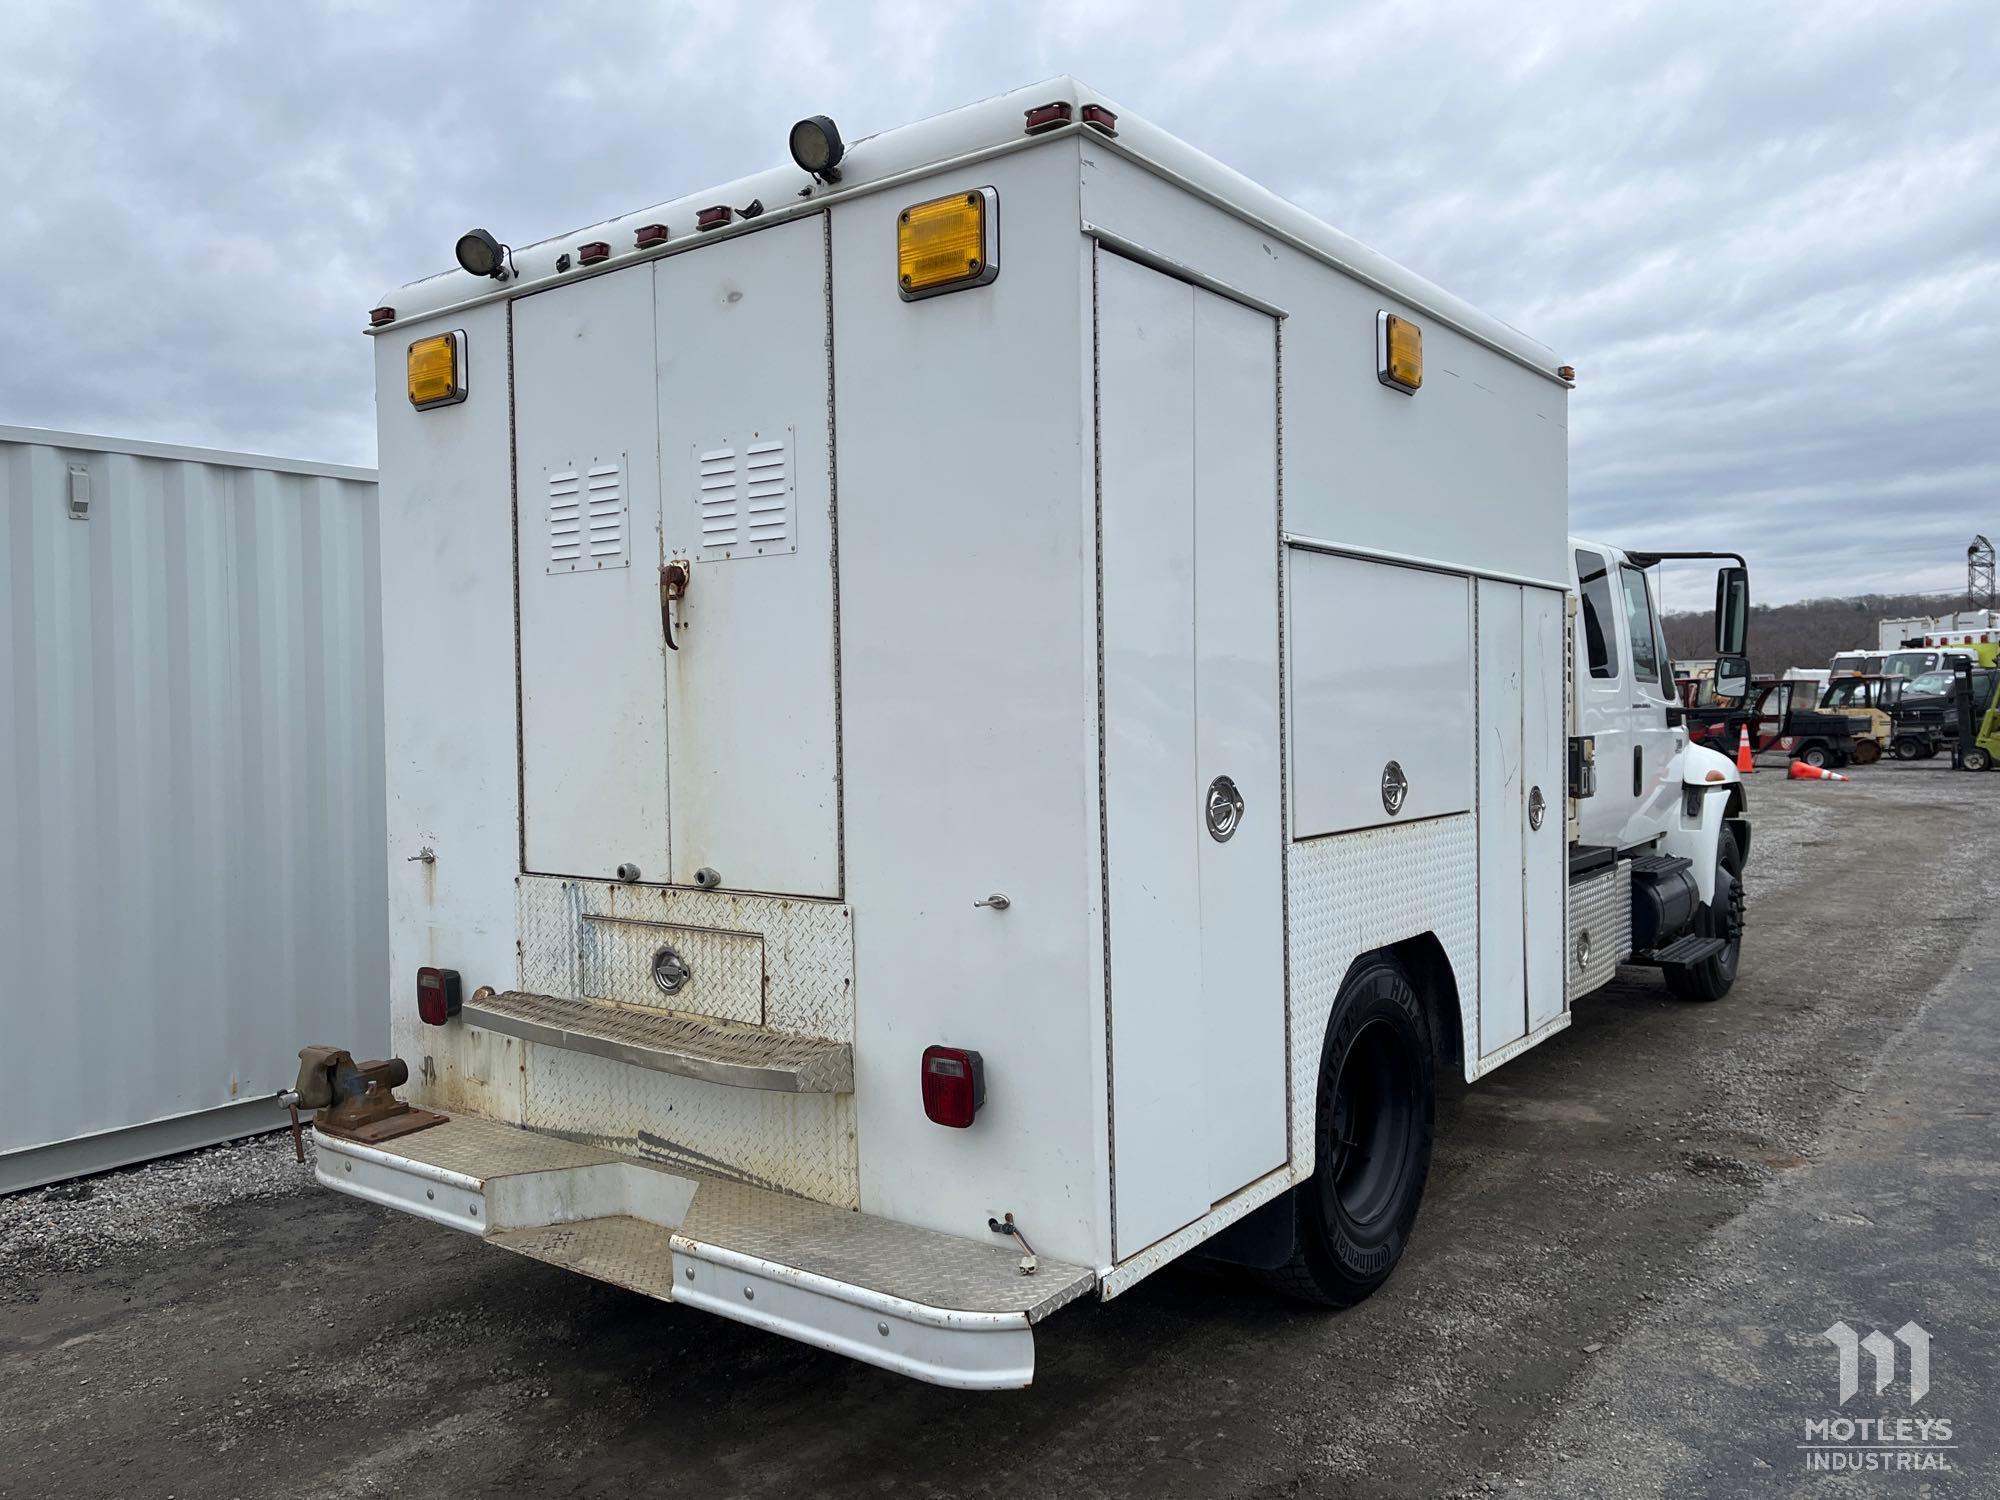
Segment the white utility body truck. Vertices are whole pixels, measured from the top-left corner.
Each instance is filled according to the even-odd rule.
[[[1745,821],[1735,770],[1680,735],[1647,581],[1628,558],[1566,537],[1566,370],[1542,348],[1066,78],[845,146],[824,117],[794,127],[791,165],[527,248],[468,233],[457,270],[399,289],[376,310],[395,1052],[379,1063],[309,1048],[299,1102],[316,1109],[319,1180],[531,1256],[949,1386],[1018,1387],[1033,1375],[1033,1326],[1075,1299],[1112,1296],[1197,1248],[1328,1304],[1352,1303],[1387,1277],[1408,1237],[1430,1160],[1434,1066],[1476,1078],[1555,1033],[1622,959],[1660,961],[1686,993],[1721,993],[1734,969]]]

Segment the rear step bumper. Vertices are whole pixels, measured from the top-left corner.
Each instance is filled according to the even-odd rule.
[[[1033,1275],[1023,1274],[1015,1242],[989,1245],[633,1158],[490,1120],[459,1116],[377,1147],[315,1132],[318,1180],[328,1187],[481,1236],[498,1246],[663,1300],[684,1303],[931,1383],[967,1389],[1019,1388],[1033,1379],[1033,1324],[1094,1288],[1098,1277],[1088,1268],[1043,1260]]]

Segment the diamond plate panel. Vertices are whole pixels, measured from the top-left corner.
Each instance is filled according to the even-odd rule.
[[[1032,1276],[1020,1271],[1021,1250],[1012,1240],[984,1243],[858,1213],[849,1213],[735,1183],[703,1182],[673,1241],[690,1254],[709,1244],[928,1306],[970,1312],[1024,1312],[1033,1322],[1087,1292],[1097,1279],[1089,1268],[1044,1259]]]
[[[538,1134],[505,1122],[458,1115],[437,1126],[399,1137],[377,1149],[396,1157],[456,1172],[483,1182],[495,1176],[599,1165],[617,1160],[613,1152],[584,1143]]]
[[[851,1045],[701,1017],[523,992],[506,992],[466,1002],[462,1013],[468,1025],[492,1029],[553,1047],[596,1053],[638,1066],[736,1087],[804,1093],[851,1093],[854,1086]]]
[[[793,1094],[726,1086],[647,1070],[609,1059],[528,1042],[522,1120],[533,1129],[662,1166],[713,1173],[845,1208],[859,1207],[853,1095]]]
[[[672,1229],[623,1214],[486,1234],[492,1244],[652,1296],[671,1298],[672,1252],[724,1251],[934,1308],[971,1313],[1021,1313],[1034,1322],[1088,1292],[1097,1283],[1094,1270],[1044,1259],[1032,1276],[1020,1270],[1021,1247],[1000,1237],[968,1238],[895,1222],[693,1170],[673,1173],[696,1184],[686,1216]],[[483,1184],[506,1176],[635,1160],[635,1156],[484,1120],[461,1118],[378,1147],[387,1155],[452,1170]],[[637,1157],[636,1165],[659,1165],[651,1157]]]
[[[580,995],[754,1025],[764,1024],[764,956],[760,934],[723,931],[668,922],[607,917],[584,912],[579,923]],[[654,979],[653,957],[664,946],[671,946],[687,964],[688,978],[680,990],[668,995]]]
[[[564,1224],[505,1231],[486,1236],[490,1243],[529,1257],[662,1300],[671,1300],[672,1282],[671,1231],[661,1225],[626,1216],[611,1216]]]
[[[1318,1065],[1327,1025],[1340,984],[1355,956],[1428,931],[1436,933],[1457,979],[1463,1035],[1477,1036],[1478,984],[1475,822],[1470,813],[1295,842],[1288,855],[1292,1083],[1291,1160],[1296,1180],[1312,1173]]]
[[[520,989],[559,996],[593,996],[766,1025],[778,1030],[848,1041],[853,1031],[853,949],[851,912],[845,903],[526,876],[516,880]],[[651,981],[651,952],[665,941],[696,962],[691,944],[704,954],[688,987],[673,998],[664,995]],[[644,957],[643,969],[586,955],[619,933],[639,934],[627,946]],[[748,939],[758,940],[756,965],[747,963]],[[587,986],[615,987],[602,995]]]
[[[1612,869],[1570,886],[1566,953],[1567,995],[1571,1003],[1611,980],[1618,964],[1631,954],[1631,862],[1620,859]],[[1587,935],[1588,958],[1582,961]]]

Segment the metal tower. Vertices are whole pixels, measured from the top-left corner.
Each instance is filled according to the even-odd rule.
[[[1984,535],[1976,535],[1967,552],[1968,579],[1967,592],[1967,605],[1970,610],[1986,610],[1994,607],[1996,590],[1996,556],[1994,544]]]

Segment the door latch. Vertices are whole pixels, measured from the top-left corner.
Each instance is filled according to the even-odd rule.
[[[675,558],[661,566],[659,572],[659,589],[662,633],[665,643],[670,650],[678,651],[673,622],[674,606],[685,598],[691,579],[691,564],[686,558]]]

